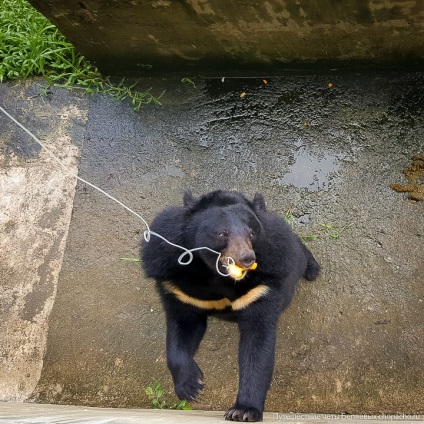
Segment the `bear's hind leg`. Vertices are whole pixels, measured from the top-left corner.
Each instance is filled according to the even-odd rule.
[[[195,400],[200,393],[203,387],[203,374],[196,362],[195,363],[194,356],[207,327],[207,317],[205,314],[191,313],[186,313],[174,316],[176,312],[167,311],[167,363],[173,379],[176,394],[180,399]]]

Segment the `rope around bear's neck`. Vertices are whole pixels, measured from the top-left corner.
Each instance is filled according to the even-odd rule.
[[[142,221],[146,228],[144,232],[144,238],[148,243],[150,240],[150,236],[153,235],[161,239],[170,245],[185,251],[178,257],[178,263],[181,265],[188,265],[192,262],[194,257],[193,252],[200,250],[207,250],[217,255],[216,265],[216,269],[219,275],[226,277],[231,276],[230,272],[226,274],[220,271],[219,266],[222,254],[210,248],[205,246],[189,249],[171,242],[161,235],[151,230],[146,220],[139,214],[111,195],[92,183],[82,178],[75,174],[48,148],[29,130],[22,124],[5,110],[1,105],[0,107],[0,111],[17,125],[24,131],[38,144],[44,149],[53,160],[58,163],[63,170],[65,174],[72,177],[96,190],[125,209],[129,212],[137,217]],[[233,258],[229,257],[225,257],[227,264],[221,264],[226,268],[235,263]],[[183,260],[188,254],[188,260]],[[245,270],[243,276],[244,276],[246,271]]]

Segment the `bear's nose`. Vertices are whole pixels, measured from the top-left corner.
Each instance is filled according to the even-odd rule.
[[[239,262],[242,267],[246,269],[249,268],[255,263],[256,259],[255,253],[253,251],[249,251],[242,254],[239,258]]]

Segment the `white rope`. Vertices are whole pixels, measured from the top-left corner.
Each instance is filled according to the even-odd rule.
[[[221,253],[214,250],[206,246],[189,249],[171,242],[161,235],[151,230],[146,220],[139,214],[127,206],[119,200],[94,184],[80,177],[72,172],[67,166],[28,129],[11,115],[0,105],[0,109],[4,114],[24,131],[49,154],[52,159],[60,165],[66,174],[91,187],[118,204],[132,214],[139,218],[143,223],[147,229],[144,232],[144,238],[148,243],[150,240],[150,236],[153,235],[161,239],[170,245],[184,251],[178,258],[178,263],[181,265],[187,265],[191,263],[194,257],[193,252],[200,250],[207,250],[217,255],[216,268],[217,272],[222,276],[226,277],[230,275],[221,272],[219,268],[219,262],[221,258]],[[227,258],[227,264],[223,264],[224,267],[228,267],[231,262],[234,263],[233,259],[229,257]],[[188,255],[188,260],[184,261],[184,257]]]

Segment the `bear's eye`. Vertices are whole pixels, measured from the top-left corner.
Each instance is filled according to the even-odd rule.
[[[249,229],[249,237],[252,241],[254,239],[256,235],[254,231],[251,229]]]
[[[220,240],[221,239],[226,239],[228,236],[228,231],[226,230],[222,230],[224,231],[219,232],[218,236]]]

